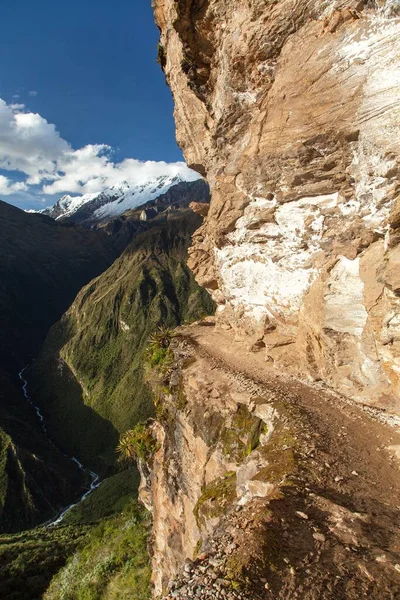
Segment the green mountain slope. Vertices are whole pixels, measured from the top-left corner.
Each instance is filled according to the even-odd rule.
[[[147,534],[141,523],[136,517],[144,514],[131,499],[136,497],[139,484],[139,475],[134,471],[129,470],[120,472],[104,481],[99,488],[82,503],[71,510],[62,524],[56,527],[41,527],[22,533],[0,535],[0,598],[7,600],[37,600],[42,597],[50,582],[77,548],[79,560],[73,559],[75,565],[88,571],[92,566],[94,580],[99,572],[95,570],[95,565],[118,548],[122,549],[133,542],[133,536]],[[147,590],[148,570],[142,573],[141,564],[147,565],[148,558],[144,543],[134,544],[134,549],[140,553],[138,560],[128,566],[131,557],[128,553],[121,564],[128,572],[129,579],[139,576]],[[76,579],[74,587],[62,571],[53,584],[50,597],[61,599],[63,593],[75,593],[80,583],[85,588],[84,582]],[[102,536],[103,556],[93,555],[95,547],[100,550],[98,542],[99,536],[104,530],[99,524],[107,518],[107,536]],[[106,571],[103,575],[119,579],[119,565],[114,562],[112,571]],[[82,561],[80,552],[85,546],[89,548],[89,560]],[[121,524],[129,530],[121,534],[118,529]],[[72,570],[69,565],[66,570],[67,575]],[[59,587],[63,580],[67,585]],[[103,577],[100,584],[106,583]],[[133,525],[137,526],[132,530]]]
[[[88,482],[75,463],[63,455],[47,440],[38,426],[35,412],[19,394],[19,389],[14,387],[8,378],[0,375],[0,384],[2,392],[9,401],[8,406],[0,405],[0,532],[13,532],[34,526],[56,515],[59,510],[82,494],[81,488]]]
[[[26,532],[10,535],[0,535],[0,598],[7,600],[39,600],[46,589],[55,573],[63,567],[68,558],[74,551],[80,542],[84,543],[88,538],[89,527],[82,527],[71,526],[56,528],[39,528]]]
[[[200,218],[187,209],[182,209],[155,223],[152,229],[138,236],[108,270],[84,288],[60,322],[52,328],[38,359],[33,366],[31,375],[35,402],[41,406],[53,436],[62,448],[67,448],[95,470],[106,473],[115,461],[115,448],[120,434],[153,414],[151,393],[143,378],[142,359],[149,335],[160,324],[173,327],[187,320],[193,320],[210,313],[214,306],[207,293],[197,285],[186,264],[186,253],[193,231],[200,225]]]
[[[24,364],[43,339],[51,325],[56,322],[70,305],[76,294],[85,284],[112,264],[119,253],[113,247],[111,238],[103,233],[89,231],[77,226],[70,226],[59,223],[43,215],[27,213],[0,200],[0,366],[7,371],[14,372]]]
[[[117,255],[110,237],[100,232],[90,232],[79,227],[62,225],[42,215],[29,214],[0,201],[0,531],[14,531],[37,524],[52,516],[69,501],[76,497],[83,482],[80,470],[51,445],[44,435],[34,410],[23,397],[17,372],[29,361],[51,326],[69,305],[79,289],[111,264]]]
[[[202,220],[181,205],[172,210],[163,211],[150,221],[143,223],[143,231],[138,235],[137,213],[123,218],[124,236],[131,228],[133,240],[122,255],[104,272],[83,288],[61,320],[52,327],[39,355],[26,374],[34,403],[40,405],[52,441],[67,454],[78,456],[82,462],[108,478],[94,493],[67,515],[63,524],[55,529],[40,529],[14,536],[0,534],[0,561],[4,575],[0,579],[0,592],[11,598],[29,600],[39,598],[53,576],[72,553],[80,539],[78,551],[54,580],[46,598],[111,598],[148,598],[150,575],[147,552],[148,520],[143,510],[136,505],[138,478],[136,468],[116,473],[115,449],[120,434],[153,414],[152,396],[143,378],[142,359],[150,335],[160,324],[173,327],[187,320],[194,320],[213,311],[214,306],[206,292],[198,287],[186,265],[186,253],[193,232]],[[42,521],[77,496],[83,483],[77,467],[46,440],[38,424],[35,412],[19,394],[19,382],[5,373],[3,395],[7,401],[0,404],[0,424],[5,427],[0,431],[0,531],[15,531]],[[22,583],[27,578],[28,587]]]
[[[93,529],[67,564],[52,581],[48,591],[43,595],[44,600],[117,600],[148,600],[150,596],[150,562],[147,549],[150,531],[150,521],[145,509],[132,499],[119,515],[103,520]]]

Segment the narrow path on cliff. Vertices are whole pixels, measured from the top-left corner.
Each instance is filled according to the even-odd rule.
[[[311,386],[278,373],[267,366],[262,354],[248,351],[245,344],[234,340],[233,333],[204,325],[181,328],[180,333],[188,345],[196,348],[195,355],[206,357],[211,369],[227,371],[234,385],[235,379],[256,395],[261,393],[272,402],[292,407],[291,413],[299,441],[298,468],[291,487],[285,491],[284,497],[273,502],[275,516],[266,529],[266,538],[273,532],[286,559],[304,569],[304,584],[310,588],[306,594],[297,581],[296,588],[291,589],[290,574],[282,587],[282,574],[274,591],[273,598],[360,598],[359,578],[364,592],[360,596],[380,599],[400,599],[400,429],[394,420],[392,426],[379,420],[356,403],[316,386]],[[318,548],[307,554],[306,549],[309,537]],[[269,598],[273,596],[265,595],[255,597]],[[274,582],[274,573],[269,576]]]

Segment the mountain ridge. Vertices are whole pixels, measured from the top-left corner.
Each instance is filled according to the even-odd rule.
[[[44,435],[35,411],[23,396],[18,372],[31,361],[52,323],[59,318],[82,286],[109,266],[118,254],[110,237],[104,233],[88,231],[78,226],[58,223],[45,215],[29,214],[0,200],[0,455],[0,531],[14,531],[33,526],[55,515],[69,500],[73,500],[84,482],[78,468],[55,448]]]
[[[180,174],[172,175],[164,175],[137,183],[130,183],[123,181],[108,188],[98,193],[90,193],[80,196],[63,195],[52,207],[43,209],[40,213],[51,217],[57,220],[67,220],[89,226],[105,222],[126,212],[155,200],[160,196],[164,195],[173,188],[182,184],[194,183],[200,180],[199,175],[194,173],[184,177]]]

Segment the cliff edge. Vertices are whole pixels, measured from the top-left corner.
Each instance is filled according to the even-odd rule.
[[[156,21],[160,29],[159,59],[174,97],[178,141],[189,165],[208,179],[212,193],[211,207],[193,206],[205,219],[194,235],[189,261],[199,283],[211,293],[217,304],[216,325],[209,320],[180,329],[171,344],[175,364],[167,364],[156,398],[157,420],[151,426],[157,450],[142,470],[141,498],[153,515],[152,560],[155,598],[183,600],[194,598],[236,600],[366,598],[393,600],[398,596],[400,571],[398,515],[399,457],[400,279],[400,156],[400,8],[399,1],[233,0],[153,0]]]
[[[238,339],[246,339],[249,348],[261,349],[271,367],[313,380],[322,380],[339,392],[390,412],[399,413],[400,326],[399,313],[400,212],[399,159],[400,141],[400,7],[397,0],[378,1],[342,0],[331,1],[309,0],[154,0],[155,17],[161,32],[159,58],[174,97],[177,138],[189,165],[207,178],[212,190],[211,206],[202,228],[195,234],[189,262],[199,282],[209,290],[218,304],[217,323],[233,330]]]
[[[209,318],[201,323],[179,328],[171,346],[175,359],[161,383],[156,402],[157,421],[151,426],[157,444],[155,453],[146,465],[142,463],[141,500],[153,515],[152,556],[154,596],[166,600],[200,598],[204,600],[347,599],[372,598],[378,600],[396,600],[400,583],[399,478],[400,432],[376,419],[372,412],[330,392],[266,372],[262,355],[247,351],[244,342],[234,341],[230,332],[213,327]]]

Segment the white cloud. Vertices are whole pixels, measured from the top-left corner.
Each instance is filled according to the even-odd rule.
[[[116,184],[126,181],[132,184],[137,183],[144,183],[161,175],[181,175],[186,179],[197,179],[198,175],[188,169],[184,163],[172,163],[149,161],[140,161],[133,159],[126,159],[119,163],[113,163],[111,148],[105,145],[89,145],[75,151],[66,152],[57,163],[60,174],[55,175],[52,183],[44,186],[42,191],[46,194],[51,194],[68,192],[73,193],[97,193]]]
[[[46,179],[52,179],[57,170],[57,161],[62,157],[63,153],[70,151],[70,145],[61,138],[54,125],[50,124],[38,114],[26,112],[24,105],[18,104],[7,105],[4,101],[0,99],[0,168],[12,171],[19,171],[27,176],[28,185],[37,184]]]
[[[27,189],[27,185],[23,182],[13,182],[8,178],[0,174],[0,195],[9,195],[28,190]]]
[[[30,91],[29,92],[29,96],[33,97],[37,96],[37,92],[36,90],[32,90]]]
[[[65,140],[60,135],[55,126],[38,114],[29,112],[23,104],[8,104],[0,98],[0,169],[8,171],[18,171],[26,176],[24,187],[19,190],[14,186],[22,184],[12,184],[5,176],[1,181],[0,193],[14,193],[18,191],[29,190],[30,186],[41,186],[39,193],[49,195],[65,193],[98,193],[111,186],[126,181],[131,184],[145,182],[162,175],[179,175],[188,180],[194,180],[200,177],[181,162],[171,163],[148,161],[140,161],[129,158],[118,163],[114,162],[112,149],[104,144],[91,144],[76,150]],[[3,189],[14,191],[4,192]]]

